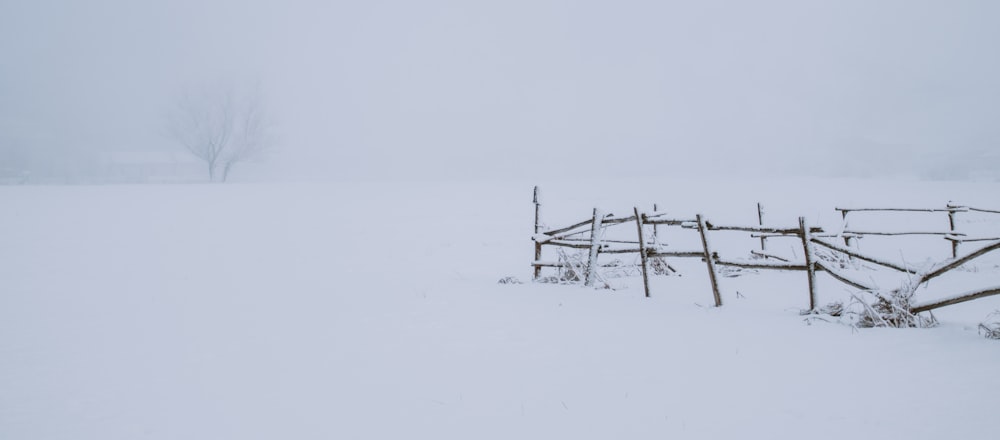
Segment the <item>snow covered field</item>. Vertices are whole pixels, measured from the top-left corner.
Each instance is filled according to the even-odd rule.
[[[994,405],[1000,392],[1000,343],[977,336],[976,325],[1000,305],[996,297],[936,311],[941,326],[929,329],[856,329],[842,323],[805,320],[798,312],[807,305],[805,274],[762,273],[722,279],[723,308],[713,308],[704,266],[697,262],[677,262],[683,276],[654,278],[652,299],[643,299],[640,277],[614,279],[615,291],[546,284],[499,285],[503,276],[531,279],[532,182],[407,183],[44,187],[0,187],[0,439],[330,439],[334,438],[519,439],[767,438],[782,439],[996,438],[1000,433]],[[835,206],[941,207],[949,201],[1000,209],[1000,184],[810,180],[794,181],[717,181],[704,188],[678,181],[544,182],[543,219],[554,227],[585,218],[595,206],[622,215],[654,204],[684,216],[700,213],[721,223],[755,223],[757,202],[764,203],[774,224],[793,226],[800,214],[821,225],[839,224]],[[936,280],[917,294],[931,297],[998,283],[1000,260],[994,255],[955,277]],[[912,250],[872,240],[869,248],[917,262],[949,256],[950,246],[938,238],[903,240]],[[843,297],[846,288],[820,273],[820,303]],[[970,220],[964,226],[1000,230],[991,220]],[[739,234],[715,239],[727,246],[749,238]],[[947,227],[945,215],[927,221]]]

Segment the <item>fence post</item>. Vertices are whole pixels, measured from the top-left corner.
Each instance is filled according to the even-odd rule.
[[[805,217],[799,217],[800,235],[802,239],[804,250],[805,261],[808,279],[809,295],[809,310],[813,312],[816,308],[816,295],[815,264],[811,233],[807,223]]]
[[[845,236],[844,239],[845,246],[849,248],[857,249],[856,240],[855,238],[849,236]],[[842,211],[843,226],[842,231],[847,231],[849,226],[848,221],[848,213],[851,211],[845,210]],[[854,258],[848,254],[847,258],[848,262],[854,262]]]
[[[660,243],[659,239],[658,226],[659,225],[655,224],[653,226],[653,236],[651,242],[655,244],[659,244]],[[655,212],[659,212],[658,205],[654,203],[653,206],[653,211]]]
[[[533,202],[535,206],[534,233],[537,235],[540,231],[540,208],[541,204],[539,194],[539,188],[536,184],[534,188]],[[536,241],[535,244],[535,256],[534,260],[536,264],[541,260],[542,254],[542,244]],[[534,268],[533,280],[537,281],[539,279],[541,272],[541,266],[536,265]]]
[[[600,242],[603,213],[600,209],[595,208],[593,212],[593,219],[591,235],[591,244],[587,270],[585,276],[585,286],[592,286],[595,279],[598,268],[598,254],[601,246]]]
[[[850,211],[845,209],[840,212],[842,213],[843,225],[842,230],[848,230],[849,225],[848,220],[848,215]],[[845,246],[850,248],[854,242],[853,238],[845,235],[844,240]]]
[[[714,256],[711,249],[707,235],[707,225],[701,214],[697,214],[696,219],[703,246],[705,257],[713,292],[716,307],[721,307],[722,303],[721,296],[719,290],[715,268]]]
[[[644,236],[643,225],[644,221],[643,216],[639,211],[637,207],[634,207],[634,211],[636,218],[638,237],[638,241],[642,267],[641,269],[643,278],[643,282],[645,297],[650,298],[650,291],[648,275],[647,250]]]
[[[765,213],[762,204],[758,201],[757,205],[759,225],[762,227],[764,226],[764,217]],[[761,252],[767,252],[767,238],[762,232],[760,238]]]
[[[950,200],[947,205],[950,229],[952,233],[956,233],[956,224],[955,220],[956,210],[957,206],[954,206]],[[952,258],[957,258],[959,245],[959,242],[954,240],[950,240],[952,248]],[[952,238],[958,238],[953,236]]]

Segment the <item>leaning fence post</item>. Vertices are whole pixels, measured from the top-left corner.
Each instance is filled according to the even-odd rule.
[[[593,219],[591,235],[591,243],[587,269],[585,277],[585,286],[592,286],[598,269],[597,259],[601,244],[600,243],[601,230],[603,218],[603,212],[599,209],[595,208],[593,212]]]
[[[957,206],[952,205],[952,201],[947,204],[950,230],[953,234],[956,232],[956,223],[955,219],[956,211]],[[952,248],[952,258],[957,258],[959,245],[959,242],[955,240],[950,240]],[[958,238],[953,236],[952,238]]]
[[[808,278],[809,296],[809,310],[814,311],[816,307],[816,291],[815,268],[815,262],[813,250],[811,232],[806,221],[805,217],[799,217],[799,223],[800,229],[799,233],[803,243],[806,269]]]
[[[721,296],[719,290],[716,274],[714,256],[710,246],[707,234],[707,225],[701,214],[697,214],[696,219],[703,246],[705,258],[711,283],[716,307],[721,307],[722,303]]]
[[[541,204],[539,195],[540,191],[537,185],[534,188],[533,202],[535,206],[534,233],[537,235],[540,231],[540,208]],[[541,266],[537,265],[537,263],[541,260],[542,252],[542,244],[536,240],[535,245],[535,256],[534,260],[536,264],[534,269],[533,279],[537,281],[539,279],[541,272]]]
[[[638,242],[642,266],[641,270],[642,272],[645,297],[650,298],[650,291],[648,275],[647,250],[644,236],[643,225],[644,221],[643,216],[639,211],[637,207],[634,207],[634,211],[636,219],[638,238]]]

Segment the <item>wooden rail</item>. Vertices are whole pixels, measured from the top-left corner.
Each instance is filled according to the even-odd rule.
[[[903,272],[915,272],[915,270],[905,265],[899,265],[882,259],[864,255],[849,248],[838,245],[816,238],[812,238],[812,242],[833,250],[843,253],[851,257],[866,261]]]
[[[885,208],[873,207],[833,208],[837,211],[846,212],[926,212],[930,213],[935,212],[964,212],[969,210],[970,208],[962,206],[952,205],[949,204],[946,208],[918,208],[896,207],[889,207]]]
[[[977,299],[1000,294],[1000,286],[964,293],[943,299],[919,304],[911,308],[912,313],[919,313],[950,305],[957,304]]]
[[[941,267],[922,275],[919,280],[918,284],[923,284],[929,281],[970,261],[994,250],[1000,249],[1000,241],[991,245],[988,245],[961,258],[954,258],[948,261]]]

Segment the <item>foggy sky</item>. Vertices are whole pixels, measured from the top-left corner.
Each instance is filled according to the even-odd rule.
[[[255,171],[268,178],[327,178],[332,179],[522,177],[691,173],[833,174],[864,175],[882,172],[945,177],[985,171],[998,178],[1000,128],[1000,2],[895,0],[839,1],[567,1],[543,0],[467,1],[253,1],[6,0],[0,3],[0,152],[16,150],[52,160],[97,151],[180,150],[163,136],[164,114],[181,91],[193,85],[218,84],[262,89],[282,142]]]

